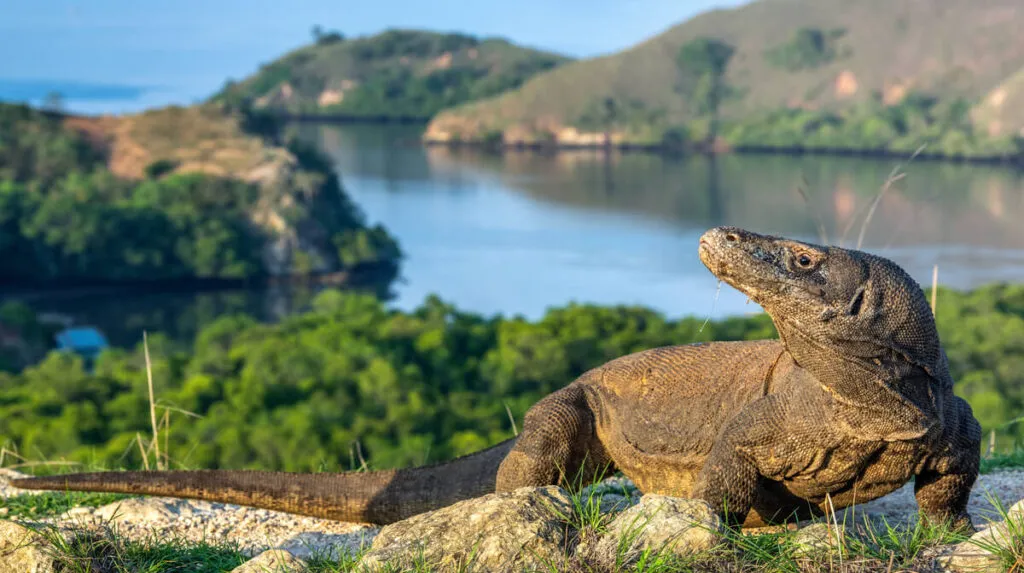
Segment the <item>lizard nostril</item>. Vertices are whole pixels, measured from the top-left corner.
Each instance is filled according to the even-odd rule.
[[[737,242],[739,239],[738,235],[734,233],[727,233],[725,237],[726,241],[731,242]]]

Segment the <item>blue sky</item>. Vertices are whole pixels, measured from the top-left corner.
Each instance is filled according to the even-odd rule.
[[[420,28],[503,36],[525,44],[583,57],[621,50],[707,9],[742,4],[744,0],[517,0],[510,2],[469,0],[0,0],[0,96],[26,92],[27,82],[79,82],[152,87],[136,99],[71,101],[69,106],[78,111],[117,112],[170,103],[191,103],[216,91],[228,77],[241,78],[282,53],[309,41],[311,28],[315,24],[353,36],[375,33],[389,27]]]

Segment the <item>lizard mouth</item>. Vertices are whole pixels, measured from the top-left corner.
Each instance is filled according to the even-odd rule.
[[[730,261],[729,257],[717,256],[713,246],[710,242],[701,239],[698,253],[701,260],[712,274],[721,281],[729,285],[747,297],[747,301],[760,304],[760,298],[757,294],[757,289],[750,285],[738,280],[736,272],[737,268],[736,263],[740,261]],[[744,268],[744,262],[740,262],[739,268]]]
[[[716,261],[713,255],[713,247],[710,241],[702,237],[699,242],[698,251],[698,257],[705,266],[715,274],[718,275],[718,269],[721,265],[719,261]]]

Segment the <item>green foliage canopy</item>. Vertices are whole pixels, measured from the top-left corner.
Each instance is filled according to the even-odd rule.
[[[0,279],[27,281],[115,281],[197,279],[246,279],[268,275],[263,251],[276,236],[253,222],[261,203],[287,195],[302,196],[286,214],[292,224],[315,219],[325,231],[323,250],[342,269],[366,264],[383,267],[381,276],[390,282],[402,254],[397,244],[381,225],[368,226],[358,208],[349,201],[329,161],[315,150],[293,143],[288,147],[300,165],[293,178],[275,186],[199,173],[175,173],[176,162],[156,161],[146,167],[147,178],[140,181],[121,179],[107,170],[103,153],[76,131],[63,127],[61,120],[25,106],[0,104],[0,257],[6,262],[0,269]],[[293,273],[305,274],[315,267],[312,254],[301,251],[294,262]],[[270,128],[253,119],[250,129]]]
[[[776,336],[768,315],[729,318],[702,326],[701,318],[670,320],[644,307],[572,305],[552,310],[538,321],[467,314],[432,296],[412,312],[390,310],[373,297],[327,290],[315,299],[310,311],[269,326],[245,316],[225,316],[201,331],[192,348],[175,349],[159,336],[149,338],[159,404],[199,414],[198,419],[172,413],[168,441],[174,466],[306,470],[337,470],[358,468],[360,451],[375,468],[406,466],[452,458],[513,436],[506,405],[520,424],[530,405],[586,370],[618,356],[658,346],[714,340],[762,339]],[[149,432],[146,378],[141,350],[110,350],[99,357],[94,375],[86,373],[76,358],[53,352],[43,362],[16,374],[0,374],[0,443],[34,459],[65,459],[108,467],[138,467],[140,461],[132,440]],[[997,429],[1004,448],[1024,435],[1018,424],[1003,427],[1024,409],[1024,286],[996,285],[965,293],[939,289],[937,321],[956,382],[956,391],[970,401],[985,430]]]

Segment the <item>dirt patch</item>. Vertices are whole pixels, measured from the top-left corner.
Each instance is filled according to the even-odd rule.
[[[213,106],[195,106],[191,107],[169,107],[126,116],[89,118],[71,117],[64,122],[67,126],[86,135],[108,158],[107,167],[117,176],[130,179],[144,178],[146,167],[156,160],[169,160],[178,165],[176,172],[198,172],[249,179],[254,171],[265,170],[268,164],[281,165],[289,162],[290,156],[286,151],[270,147],[257,137],[244,133],[237,118],[225,114]]]
[[[857,79],[853,72],[849,70],[845,70],[836,78],[834,88],[835,93],[838,98],[846,98],[855,95],[859,87]]]
[[[115,135],[115,131],[120,119],[112,116],[85,117],[69,116],[63,120],[63,126],[82,135],[98,151],[105,156],[109,154]]]

